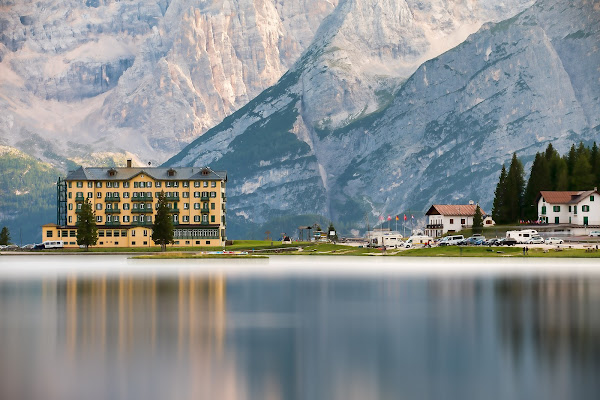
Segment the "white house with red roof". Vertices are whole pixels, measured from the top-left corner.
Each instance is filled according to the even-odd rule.
[[[433,237],[439,237],[448,232],[456,232],[465,229],[471,228],[473,224],[473,219],[477,205],[476,204],[450,205],[435,205],[434,203],[426,213],[427,218],[427,222],[425,231],[425,235]],[[484,220],[484,226],[493,226],[495,222],[481,209]]]
[[[537,197],[538,215],[539,222],[553,224],[565,224],[582,227],[596,227],[600,226],[600,194],[596,187],[592,190],[584,191],[541,191]]]

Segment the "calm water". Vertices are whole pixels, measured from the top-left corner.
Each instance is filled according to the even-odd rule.
[[[483,260],[377,260],[369,258],[276,258],[254,261],[130,261],[121,256],[89,257],[30,256],[0,258],[0,399],[22,399],[488,399],[597,399],[600,389],[600,262]]]

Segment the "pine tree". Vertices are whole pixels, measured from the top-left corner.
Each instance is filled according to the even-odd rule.
[[[164,192],[162,190],[158,198],[157,211],[154,222],[152,236],[152,240],[156,243],[161,245],[161,250],[166,251],[166,244],[174,244],[174,230],[172,217],[169,210]]]
[[[515,154],[514,152],[506,178],[506,195],[505,199],[506,211],[506,222],[517,222],[522,216],[524,188],[525,184],[524,179],[524,169],[522,164]]]
[[[483,229],[483,217],[482,212],[479,206],[480,205],[477,205],[474,216],[473,217],[473,223],[472,227],[473,233],[481,233]]]
[[[505,206],[506,200],[506,179],[507,175],[505,166],[503,163],[498,183],[496,187],[493,203],[492,215],[494,220],[498,223],[506,223],[506,210]]]
[[[549,163],[543,153],[538,153],[535,157],[525,191],[524,198],[524,219],[534,220],[537,219],[537,205],[535,201],[540,191],[545,190],[553,190],[553,185],[550,178],[550,170]]]
[[[98,238],[98,234],[95,219],[95,213],[89,199],[87,197],[82,205],[79,215],[77,234],[77,244],[80,246],[84,245],[87,252],[90,246],[96,245]]]
[[[5,226],[4,226],[0,232],[0,245],[8,245],[10,242],[11,241],[9,229]]]
[[[596,142],[594,142],[590,154],[590,161],[592,172],[594,175],[594,186],[598,187],[600,182],[600,153]]]
[[[588,190],[593,188],[594,186],[595,177],[592,171],[592,167],[590,163],[586,152],[582,152],[578,154],[577,158],[573,167],[573,172],[570,179],[572,188],[574,190]]]

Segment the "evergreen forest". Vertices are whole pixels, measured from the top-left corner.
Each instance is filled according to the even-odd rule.
[[[540,191],[579,191],[590,190],[600,185],[600,153],[595,141],[591,147],[585,146],[582,142],[578,146],[572,145],[568,153],[561,156],[550,143],[545,151],[536,154],[530,170],[529,179],[525,181],[524,167],[522,163],[514,153],[508,169],[503,165],[495,193],[493,204],[492,216],[496,223],[501,224],[516,223],[520,221],[534,221],[538,220],[536,199]]]

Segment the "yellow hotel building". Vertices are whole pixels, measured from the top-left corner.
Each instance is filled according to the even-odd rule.
[[[173,217],[175,246],[224,246],[226,239],[226,189],[227,175],[225,171],[215,171],[207,167],[166,168],[156,167],[141,168],[132,166],[129,159],[125,168],[81,168],[69,172],[66,178],[57,180],[57,223],[42,225],[42,241],[63,241],[65,247],[78,247],[76,240],[78,216],[85,198],[89,199],[95,212],[98,235],[97,247],[147,247],[156,245],[151,239],[154,214],[157,208],[159,192],[164,191]]]

